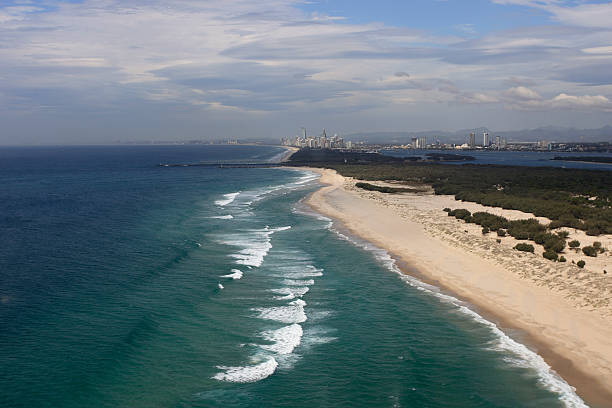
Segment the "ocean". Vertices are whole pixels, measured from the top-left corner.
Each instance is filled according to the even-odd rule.
[[[585,405],[566,382],[551,371],[539,356],[477,314],[471,307],[429,285],[399,273],[396,263],[386,252],[343,232],[341,226],[311,211],[300,201],[319,186],[316,175],[305,171],[271,168],[166,167],[159,163],[244,162],[272,160],[283,152],[282,148],[261,146],[191,146],[44,147],[0,148],[0,407],[549,407],[577,407]]]

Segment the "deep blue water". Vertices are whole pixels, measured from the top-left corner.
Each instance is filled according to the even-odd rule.
[[[447,153],[472,156],[476,159],[466,163],[475,164],[486,164],[549,167],[574,168],[612,171],[612,164],[565,161],[561,160],[550,160],[557,156],[564,157],[572,156],[599,157],[608,157],[612,158],[612,153],[572,152],[571,153],[561,152],[517,151],[498,151],[460,150],[456,151],[448,150],[435,150],[426,149],[422,150],[385,150],[384,154],[397,157],[416,156],[423,156],[428,153]],[[461,165],[467,162],[447,162],[449,164],[454,164]]]
[[[553,374],[537,355],[515,342],[457,300],[415,280],[399,274],[392,259],[383,251],[339,233],[329,220],[309,212],[299,201],[318,186],[314,175],[304,172],[270,168],[158,167],[158,163],[189,163],[217,160],[265,161],[281,152],[280,148],[236,146],[134,146],[130,147],[0,148],[0,407],[542,407],[581,406],[582,402],[562,379]]]

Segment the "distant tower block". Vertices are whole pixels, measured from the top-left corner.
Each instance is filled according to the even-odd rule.
[[[483,146],[485,147],[490,146],[490,141],[489,134],[487,132],[483,132]]]
[[[474,148],[476,144],[475,138],[476,136],[477,135],[473,132],[471,132],[469,136],[469,147]]]

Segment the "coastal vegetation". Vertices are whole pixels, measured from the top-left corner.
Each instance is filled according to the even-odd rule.
[[[612,157],[604,156],[556,156],[550,160],[561,161],[576,161],[581,162],[602,163],[607,163],[612,164]]]
[[[546,252],[543,257],[553,260],[558,259],[556,254],[563,251],[566,245],[566,239],[569,235],[563,231],[557,233],[547,232],[547,227],[535,219],[509,220],[504,217],[499,216],[485,212],[478,212],[472,213],[465,209],[457,209],[453,210],[446,208],[445,210],[449,216],[453,216],[458,219],[461,219],[468,223],[473,223],[482,226],[482,233],[486,234],[491,231],[495,231],[499,237],[505,237],[507,234],[519,240],[530,240],[543,246]]]
[[[301,151],[294,155],[288,165],[307,165],[334,169],[344,176],[365,180],[382,180],[431,184],[436,194],[449,194],[460,200],[474,202],[487,206],[518,210],[551,219],[550,229],[569,227],[583,230],[589,235],[612,234],[612,179],[609,172],[592,170],[467,164],[455,165],[397,161],[398,158],[368,153],[368,161],[359,163],[351,153],[318,151],[314,153]],[[516,224],[506,229],[509,235],[525,239],[547,228],[539,227],[530,220],[524,225]],[[496,231],[500,228],[488,226],[490,230]]]
[[[426,189],[412,188],[400,187],[396,187],[380,186],[362,182],[359,182],[354,185],[359,188],[370,191],[376,191],[384,193],[389,193],[393,194],[398,193],[414,193],[427,191]]]
[[[513,248],[519,251],[528,252],[534,253],[534,246],[530,244],[520,243],[519,243]]]
[[[598,252],[594,247],[590,246],[586,246],[582,248],[582,252],[587,256],[592,257],[597,257],[597,254]]]

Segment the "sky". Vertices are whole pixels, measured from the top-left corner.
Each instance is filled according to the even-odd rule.
[[[345,134],[374,131],[458,130],[485,126],[493,130],[515,130],[545,126],[596,128],[612,123],[612,2],[580,0],[307,0],[215,0],[131,1],[103,0],[61,1],[0,0],[0,144],[87,144],[123,141],[215,139],[276,139],[293,136],[304,126],[313,134],[321,132]]]

